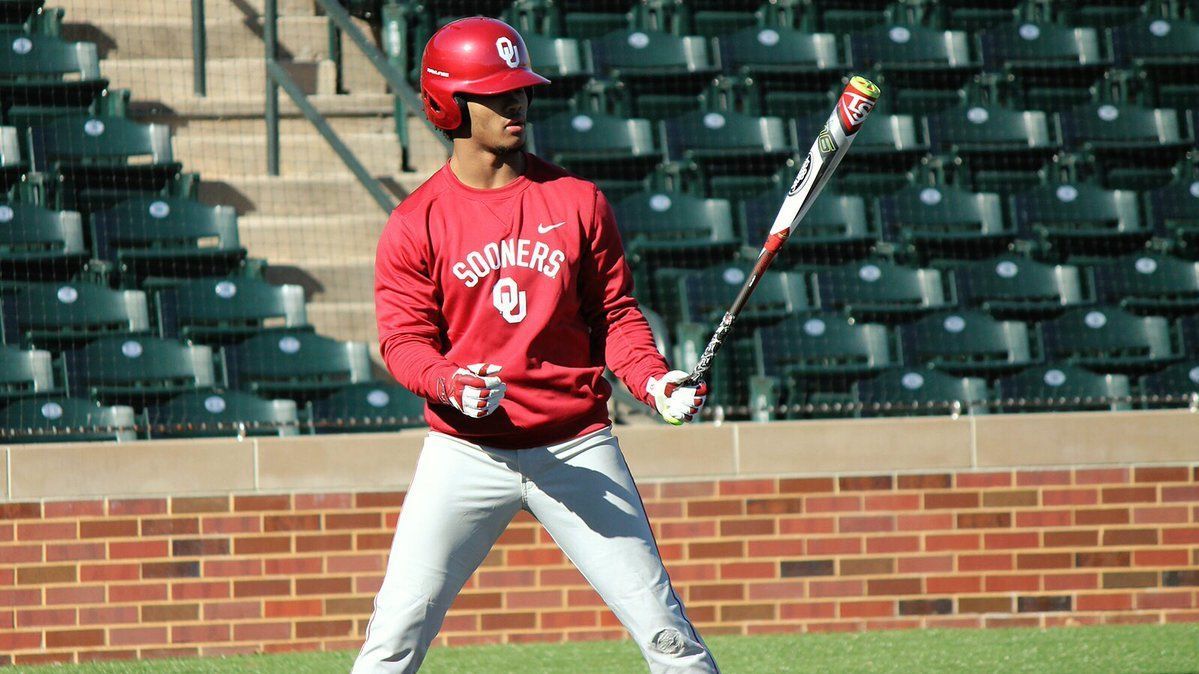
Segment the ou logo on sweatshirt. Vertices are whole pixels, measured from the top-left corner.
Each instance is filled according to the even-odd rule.
[[[502,278],[493,287],[493,304],[507,322],[515,324],[520,322],[526,317],[526,292],[519,290],[515,280],[508,278]]]

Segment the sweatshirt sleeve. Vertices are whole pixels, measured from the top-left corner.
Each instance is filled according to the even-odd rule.
[[[416,394],[430,401],[445,404],[449,403],[446,382],[458,368],[444,357],[440,315],[440,294],[431,277],[432,271],[429,262],[429,246],[425,237],[420,237],[396,210],[390,217],[377,248],[375,266],[375,303],[381,354],[388,369],[398,382]]]
[[[580,284],[584,317],[591,329],[594,341],[602,348],[606,365],[621,379],[635,397],[652,406],[652,402],[645,389],[649,376],[660,376],[669,370],[666,361],[656,348],[651,330],[632,293],[633,288],[632,273],[628,265],[613,212],[602,192],[596,189],[594,211],[590,225],[588,242],[580,274]]]

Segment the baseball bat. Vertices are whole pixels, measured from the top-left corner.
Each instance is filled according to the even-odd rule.
[[[717,352],[755,289],[760,279],[770,266],[778,252],[806,214],[828,181],[880,96],[880,90],[874,83],[855,75],[842,93],[836,106],[812,145],[778,212],[754,267],[728,310],[718,325],[703,353],[687,378],[680,386],[695,385],[707,375]]]

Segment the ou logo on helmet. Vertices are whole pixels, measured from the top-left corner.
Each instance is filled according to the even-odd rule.
[[[497,52],[501,59],[511,68],[515,68],[519,66],[520,56],[518,50],[511,40],[507,36],[503,36],[496,40],[496,46]]]

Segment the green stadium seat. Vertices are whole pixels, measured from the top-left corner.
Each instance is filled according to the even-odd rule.
[[[566,35],[580,39],[601,37],[615,31],[631,29],[638,24],[640,4],[634,0],[616,0],[598,3],[591,0],[563,0],[559,3]]]
[[[1004,217],[1001,200],[997,194],[967,192],[951,186],[930,187],[912,186],[879,199],[877,205],[879,221],[888,240],[902,243],[912,248],[924,259],[985,257],[1005,251],[1016,237],[1016,231]]]
[[[1146,209],[1148,223],[1154,227],[1158,236],[1173,239],[1180,248],[1193,258],[1199,250],[1199,179],[1184,179],[1173,183],[1162,188],[1146,193]]]
[[[576,97],[586,81],[594,74],[589,53],[579,41],[573,38],[553,37],[526,32],[524,37],[532,66],[537,73],[551,80],[549,85],[538,87],[535,96],[536,104],[529,107],[528,114],[534,122],[545,119],[557,114],[571,111],[572,100]]]
[[[1099,301],[1119,306],[1134,313],[1173,316],[1199,311],[1199,262],[1156,253],[1142,253],[1119,258],[1092,266],[1091,271],[1096,297]]]
[[[641,192],[629,196],[612,205],[613,211],[631,262],[636,265],[649,260],[660,260],[665,257],[675,264],[685,261],[694,264],[709,263],[731,257],[741,245],[735,233],[730,203],[723,199],[704,198],[680,192]]]
[[[751,193],[774,173],[793,153],[795,149],[783,121],[776,117],[756,117],[733,112],[708,112],[696,111],[661,123],[661,135],[665,140],[668,156],[691,171],[711,196],[741,195]]]
[[[382,382],[363,382],[343,387],[328,397],[310,402],[309,416],[311,428],[316,434],[355,432],[388,432],[425,426],[424,415],[425,401],[398,384]]]
[[[1199,65],[1199,25],[1193,21],[1145,17],[1126,25],[1110,29],[1111,50],[1117,64],[1134,71],[1139,81],[1148,91],[1151,105],[1172,108],[1199,108],[1199,88],[1193,75]]]
[[[0,350],[0,404],[18,399],[57,392],[54,379],[54,370],[49,352],[44,350],[25,350],[10,346],[2,346]]]
[[[804,24],[811,29],[838,34],[870,28],[884,22],[892,21],[895,13],[892,0],[818,0],[814,2],[806,2],[807,7],[804,16]]]
[[[244,392],[234,391],[214,390],[212,391],[185,393],[157,405],[149,406],[144,410],[148,435],[151,439],[196,437],[291,436],[300,434],[296,403],[291,400],[265,400]]]
[[[1025,109],[1062,110],[1091,100],[1091,87],[1102,78],[1111,61],[1103,53],[1098,32],[1093,28],[1069,28],[1047,23],[1023,22],[996,26],[983,31],[976,37],[985,70],[1001,75],[1012,83],[1015,106]]]
[[[761,0],[693,0],[688,3],[679,3],[674,0],[651,0],[648,4],[647,13],[655,11],[665,14],[673,14],[673,32],[677,34],[694,34],[712,37],[725,35],[741,29],[760,25],[764,19]]]
[[[926,3],[917,6],[918,11],[922,14],[922,22],[939,28],[974,32],[997,25],[1015,21],[1019,14],[1023,0],[940,0],[936,2]]]
[[[1153,233],[1141,220],[1136,192],[1121,190],[1108,191],[1090,183],[1044,185],[1013,196],[1011,203],[1012,213],[1021,232],[1041,238],[1051,251],[1069,256],[1108,255],[1131,251],[1143,247]]]
[[[759,373],[783,378],[789,381],[809,379],[821,380],[854,379],[881,371],[895,364],[890,335],[885,325],[859,322],[847,317],[834,314],[810,314],[792,316],[773,325],[758,328],[755,333],[755,349]]]
[[[154,295],[156,322],[162,337],[177,337],[189,342],[219,345],[237,342],[260,333],[282,330],[293,331],[312,331],[307,319],[303,287],[296,285],[274,285],[257,278],[206,278],[185,281],[165,287]]]
[[[974,377],[958,377],[931,369],[892,369],[871,378],[858,381],[855,387],[858,401],[861,405],[861,417],[925,415],[942,415],[952,413],[987,414],[988,389],[985,379]]]
[[[20,344],[24,348],[42,348],[56,351],[74,347],[97,338],[112,335],[147,335],[150,327],[145,293],[138,290],[114,290],[90,283],[65,282],[28,284],[5,296],[3,302],[4,331],[6,344]]]
[[[1141,389],[1147,398],[1146,407],[1166,407],[1193,404],[1199,397],[1199,360],[1192,358],[1186,361],[1173,365],[1158,372],[1147,375],[1141,379]]]
[[[830,90],[839,83],[847,67],[834,35],[826,33],[811,34],[784,27],[753,27],[718,37],[724,69],[751,83],[752,94],[747,112],[788,117],[820,113],[827,115],[832,106]]]
[[[814,291],[822,310],[843,312],[861,321],[890,323],[910,320],[930,312],[953,306],[952,296],[947,299],[940,272],[935,269],[920,269],[902,266],[882,259],[855,262],[819,270],[811,275]]]
[[[884,91],[879,105],[897,112],[925,114],[961,103],[961,87],[981,71],[981,64],[972,56],[969,36],[963,31],[941,31],[916,25],[893,24],[853,33],[847,37],[853,67],[858,70],[872,68],[878,72],[880,86]]]
[[[1034,362],[1028,326],[1025,322],[994,319],[982,311],[968,309],[931,315],[900,328],[905,364],[910,367],[930,366],[955,375],[989,377],[1017,370]]]
[[[1139,106],[1105,103],[1085,105],[1059,114],[1063,141],[1067,148],[1095,156],[1104,185],[1117,188],[1142,189],[1162,186],[1172,178],[1171,168],[1190,150],[1193,140],[1175,110],[1143,108]]]
[[[604,187],[640,185],[665,156],[654,140],[652,124],[646,119],[627,118],[596,113],[563,113],[530,125],[533,144],[530,151],[590,179],[606,181]]]
[[[210,206],[186,199],[154,197],[146,196],[125,200],[105,210],[93,213],[90,219],[95,256],[113,262],[117,270],[136,284],[148,276],[178,277],[222,275],[241,269],[248,251],[239,244],[236,212],[230,206]]]
[[[871,195],[893,191],[909,184],[918,164],[930,147],[922,136],[919,121],[910,115],[889,115],[881,113],[873,113],[856,135],[850,150],[842,159],[835,174],[830,178],[829,187],[844,193]],[[830,117],[826,113],[794,119],[795,135],[802,143],[807,141],[801,139],[815,139]]]
[[[304,333],[259,335],[222,349],[229,387],[248,391],[264,397],[292,398],[300,403],[327,395],[345,385],[371,380],[371,365],[367,345],[362,342],[345,342],[314,334]]]
[[[212,351],[208,346],[182,344],[178,341],[152,337],[111,335],[94,340],[77,349],[63,353],[68,389],[73,396],[90,397],[111,404],[124,404],[139,408],[184,393],[212,388],[215,384]]]
[[[624,84],[625,104],[624,114],[656,120],[671,118],[703,107],[704,94],[720,70],[709,40],[701,36],[677,36],[658,31],[632,30],[619,30],[590,40],[597,70]]]
[[[785,246],[779,251],[775,264],[783,266],[793,266],[806,262],[834,263],[865,257],[881,237],[869,219],[865,200],[860,196],[835,194],[826,188],[812,205],[801,225],[792,232]],[[739,201],[744,244],[761,249],[788,190],[785,186]]]
[[[1048,264],[1016,255],[1003,255],[991,259],[959,263],[952,268],[959,299],[964,305],[980,308],[997,318],[1010,318],[1020,320],[1034,320],[1058,314],[1085,301],[1079,269],[1073,265]]]
[[[1132,393],[1129,377],[1124,374],[1097,374],[1087,369],[1064,363],[1031,367],[1012,376],[999,379],[995,385],[1000,399],[998,408],[1005,413],[1024,413],[1078,411],[1119,411],[1132,409],[1131,399]]]
[[[1160,316],[1138,316],[1111,305],[1091,308],[1078,308],[1041,324],[1041,336],[1046,358],[1110,372],[1144,372],[1162,367],[1181,358],[1180,349],[1175,345],[1168,320]]]
[[[131,441],[137,439],[134,409],[125,405],[101,406],[89,400],[56,396],[48,398],[31,398],[12,403],[0,410],[0,432],[9,442],[26,443],[50,443],[96,441]]]
[[[713,326],[717,324],[731,305],[753,268],[753,262],[739,261],[688,272],[679,277],[675,286],[675,300],[664,307],[668,320],[692,322]],[[773,270],[762,277],[748,303],[737,319],[740,326],[772,322],[793,314],[813,309],[808,297],[806,284],[802,274],[781,270]]]
[[[48,119],[29,130],[31,156],[34,170],[56,174],[63,183],[64,189],[56,191],[70,200],[59,206],[91,211],[90,204],[117,200],[138,192],[162,192],[180,175],[181,165],[173,159],[169,127],[161,124],[141,124],[121,117],[105,116],[68,115]]]
[[[1047,3],[1050,15],[1061,25],[1072,26],[1086,26],[1102,29],[1132,21],[1143,15],[1146,7],[1152,7],[1153,3],[1145,3],[1126,0],[1089,0],[1083,4],[1070,0],[1051,0]]]
[[[1016,191],[1041,183],[1042,173],[1061,146],[1051,131],[1051,118],[1041,111],[1018,111],[995,106],[970,105],[950,109],[925,118],[927,138],[933,152],[944,156],[964,173],[968,185],[975,191]]]
[[[81,215],[72,211],[53,211],[34,204],[12,203],[0,205],[0,278],[11,280],[63,280],[74,277],[89,262],[90,254],[85,247]]]
[[[96,44],[89,42],[69,42],[53,36],[18,33],[0,35],[0,106],[9,115],[28,121],[36,116],[51,113],[58,109],[68,111],[73,108],[87,108],[108,89],[108,81],[101,77]]]

